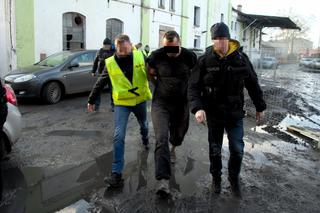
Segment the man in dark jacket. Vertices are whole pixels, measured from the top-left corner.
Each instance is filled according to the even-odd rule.
[[[213,42],[213,46],[208,47],[204,55],[199,58],[199,60],[192,73],[189,85],[188,95],[190,103],[191,111],[195,116],[198,123],[203,123],[207,120],[208,131],[210,166],[210,172],[213,177],[213,188],[214,192],[219,194],[221,191],[221,171],[222,167],[221,156],[221,152],[224,130],[226,131],[229,142],[230,157],[228,165],[229,179],[231,185],[231,189],[234,195],[241,197],[239,177],[243,155],[244,144],[243,139],[243,120],[245,113],[243,109],[244,104],[243,89],[246,88],[256,108],[256,119],[261,121],[266,105],[263,99],[263,93],[258,83],[257,76],[246,54],[242,52],[238,41],[230,39],[228,26],[223,23],[216,23],[211,28],[211,34]]]
[[[105,59],[106,59],[111,56],[114,55],[114,49],[113,51],[111,47],[112,43],[111,40],[109,38],[105,38],[103,42],[103,46],[97,53],[96,57],[94,61],[92,72],[92,76],[96,76],[97,75],[96,73],[98,72],[98,75],[102,75],[104,71],[105,67]],[[97,95],[95,105],[95,111],[99,111],[99,109],[101,101],[101,92]],[[111,84],[109,79],[108,84],[110,90],[110,94],[112,94],[112,90]],[[112,111],[114,106],[113,103],[112,95],[111,96],[111,105]]]
[[[3,141],[3,126],[6,120],[7,115],[8,111],[7,106],[6,91],[2,84],[1,78],[0,80],[0,143],[2,143]],[[0,202],[2,199],[3,184],[2,175],[2,168],[1,166],[2,162],[1,162],[3,157],[2,154],[3,152],[2,147],[4,147],[0,144]]]
[[[148,68],[149,78],[155,86],[153,97],[151,112],[155,135],[156,143],[155,156],[156,178],[158,181],[157,192],[160,196],[169,194],[169,181],[171,174],[171,167],[170,162],[174,164],[175,158],[175,147],[181,145],[189,125],[189,111],[187,93],[188,82],[192,69],[196,63],[197,58],[194,53],[180,46],[180,38],[177,32],[173,31],[167,31],[163,38],[163,47],[153,52],[147,60],[148,64]],[[169,141],[172,146],[171,153],[169,150]]]

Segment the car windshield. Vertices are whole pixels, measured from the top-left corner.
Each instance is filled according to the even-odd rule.
[[[36,65],[45,66],[54,67],[60,65],[66,61],[72,54],[72,52],[64,51],[66,52],[62,52],[54,54],[41,61],[37,63],[36,64]]]

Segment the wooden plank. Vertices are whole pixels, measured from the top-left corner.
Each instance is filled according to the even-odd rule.
[[[317,142],[317,148],[320,148],[320,131],[315,130],[302,127],[291,125],[287,127],[288,132],[297,133],[304,136],[309,138]]]

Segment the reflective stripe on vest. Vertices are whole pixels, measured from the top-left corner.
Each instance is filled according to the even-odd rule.
[[[109,76],[111,81],[112,87],[112,94],[115,105],[128,106],[134,106],[143,102],[151,99],[152,97],[147,78],[147,74],[145,68],[145,64],[143,55],[141,51],[137,51],[133,50],[133,76],[132,83],[129,81],[120,68],[115,60],[115,56],[109,57],[106,61],[106,65]]]

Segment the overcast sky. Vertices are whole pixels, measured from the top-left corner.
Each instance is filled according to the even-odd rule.
[[[287,16],[288,17],[290,13],[292,14],[296,14],[306,20],[310,26],[310,30],[308,34],[308,38],[313,42],[314,47],[318,47],[320,38],[320,0],[232,0],[232,4],[234,8],[237,8],[237,5],[240,4],[242,5],[242,11],[245,13],[265,15]]]

